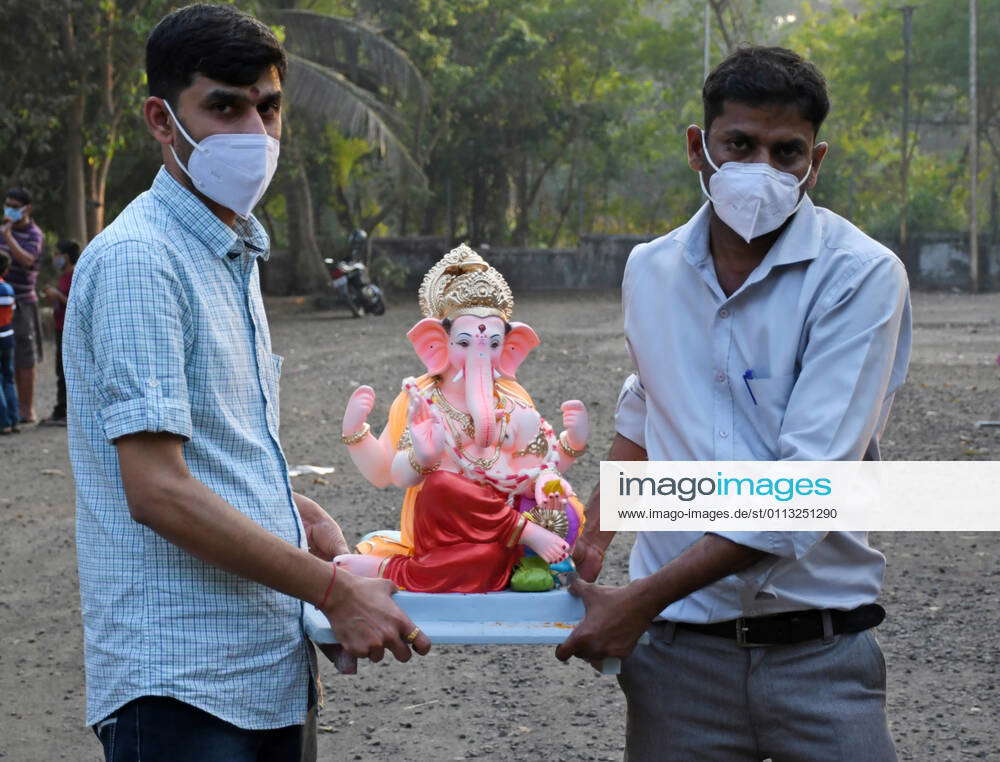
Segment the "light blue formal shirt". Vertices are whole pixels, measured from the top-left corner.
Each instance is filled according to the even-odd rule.
[[[805,198],[791,222],[739,289],[727,297],[720,287],[708,245],[711,208],[707,202],[687,224],[654,241],[636,247],[630,255],[623,280],[624,334],[637,371],[625,381],[616,410],[616,431],[645,448],[650,460],[854,460],[879,458],[878,441],[889,413],[894,393],[905,378],[912,340],[907,276],[899,258],[844,219]],[[866,532],[760,532],[717,532],[733,541],[771,554],[744,572],[729,576],[668,606],[660,616],[669,620],[702,623],[809,608],[849,609],[874,601],[881,589],[885,557],[868,545]],[[702,536],[696,532],[640,532],[630,555],[630,574],[634,579],[654,573]],[[753,373],[751,396],[743,377],[748,369]]]
[[[257,258],[268,256],[269,239],[253,217],[232,229],[220,221],[202,202],[161,168],[150,190],[140,195],[86,248],[77,265],[67,311],[63,341],[69,408],[69,445],[77,491],[77,546],[84,630],[88,725],[98,722],[129,701],[140,696],[171,696],[245,729],[264,729],[303,723],[307,707],[310,667],[299,601],[197,559],[131,518],[122,482],[114,440],[138,432],[169,432],[184,438],[183,455],[193,476],[266,530],[301,548],[305,534],[292,495],[279,439],[278,386],[281,359],[273,354],[259,286]]]

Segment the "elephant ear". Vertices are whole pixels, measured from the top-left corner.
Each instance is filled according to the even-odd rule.
[[[431,375],[440,375],[448,366],[448,334],[444,329],[441,322],[433,318],[424,318],[411,328],[407,335],[418,355]]]
[[[505,339],[501,356],[498,362],[498,367],[501,373],[512,379],[516,378],[517,369],[531,351],[541,343],[534,330],[526,324],[516,322],[511,324],[511,329]]]

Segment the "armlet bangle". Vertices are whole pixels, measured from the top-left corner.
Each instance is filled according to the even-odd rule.
[[[350,446],[358,443],[368,435],[371,429],[370,424],[365,422],[361,428],[353,434],[341,436],[341,440],[343,444]]]
[[[578,458],[584,454],[587,449],[586,445],[580,449],[574,449],[568,445],[567,433],[565,430],[558,436],[558,445],[560,450],[567,456],[573,458]]]
[[[440,462],[430,467],[423,467],[417,460],[412,447],[407,450],[409,465],[421,476],[425,476],[437,470],[440,466]]]

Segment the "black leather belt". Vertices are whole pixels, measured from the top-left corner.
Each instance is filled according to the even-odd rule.
[[[757,646],[791,644],[831,636],[835,634],[859,632],[879,625],[885,619],[885,611],[879,604],[867,604],[848,611],[816,609],[756,617],[741,618],[709,624],[675,623],[677,628],[714,636],[736,640],[740,646]],[[828,615],[829,625],[825,627],[823,615]]]

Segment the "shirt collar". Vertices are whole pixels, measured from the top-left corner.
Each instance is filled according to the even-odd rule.
[[[807,193],[788,227],[781,234],[755,270],[760,276],[752,279],[757,280],[763,277],[774,267],[815,259],[819,254],[822,244],[822,234],[813,203]],[[676,239],[684,245],[684,257],[695,268],[709,258],[709,223],[711,215],[711,202],[706,201],[696,214],[677,231]]]
[[[260,222],[252,215],[245,220],[237,218],[234,230],[224,223],[192,192],[175,179],[162,165],[152,185],[152,193],[182,225],[187,231],[201,242],[212,253],[221,258],[232,251],[249,252],[266,260],[270,257],[268,236]]]

